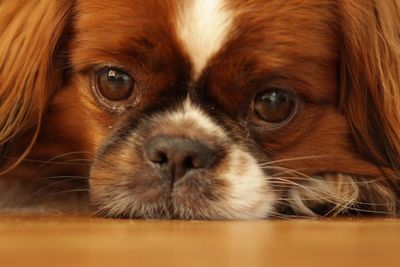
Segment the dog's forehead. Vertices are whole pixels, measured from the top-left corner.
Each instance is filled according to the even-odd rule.
[[[179,55],[190,63],[193,80],[201,76],[202,72],[223,54],[229,57],[244,58],[250,55],[260,61],[267,62],[277,69],[283,65],[289,66],[314,60],[315,64],[307,69],[316,69],[320,66],[329,66],[335,58],[336,42],[333,42],[333,21],[337,19],[334,13],[335,1],[294,0],[278,1],[250,0],[246,1],[232,0],[151,0],[147,1],[131,0],[100,1],[94,0],[78,1],[77,7],[77,20],[76,25],[79,44],[91,52],[82,51],[79,55],[80,61],[85,59],[89,62],[95,58],[99,59],[99,54],[93,55],[94,51],[116,55],[131,51],[142,57],[150,56],[162,59],[159,54],[174,56]],[[151,46],[158,48],[158,52],[153,49],[151,55],[147,55],[146,49]],[[176,64],[170,60],[161,64]],[[286,61],[280,62],[283,57]]]

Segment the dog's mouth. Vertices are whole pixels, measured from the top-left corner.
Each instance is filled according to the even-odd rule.
[[[226,132],[199,109],[187,103],[181,109],[156,115],[145,121],[135,124],[134,129],[129,129],[124,124],[113,132],[109,140],[99,151],[91,171],[90,189],[92,202],[101,215],[117,217],[140,218],[216,219],[246,219],[267,217],[271,211],[274,195],[270,188],[269,177],[247,145],[235,142]]]
[[[149,168],[141,178],[129,178],[123,183],[105,186],[100,189],[99,185],[93,182],[92,191],[92,200],[97,206],[102,215],[117,217],[132,218],[163,218],[172,219],[176,218],[185,219],[192,219],[223,218],[223,215],[214,211],[223,200],[226,187],[224,181],[215,177],[212,177],[201,171],[187,174],[176,181],[161,176],[158,172]]]
[[[272,206],[274,195],[270,190],[268,178],[249,154],[234,147],[231,151],[220,160],[206,165],[202,168],[190,168],[183,171],[146,160],[127,167],[126,163],[119,162],[118,164],[108,161],[99,161],[93,166],[91,176],[91,199],[100,214],[106,216],[130,218],[173,219],[233,219],[264,218],[268,216]]]

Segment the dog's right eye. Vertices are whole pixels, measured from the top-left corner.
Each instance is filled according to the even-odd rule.
[[[122,71],[115,68],[108,68],[100,70],[96,73],[95,82],[96,89],[98,93],[103,98],[109,101],[119,103],[117,102],[122,102],[130,98],[134,91],[134,81],[130,75]]]
[[[273,89],[264,92],[256,96],[253,102],[253,106],[254,112],[257,116],[259,118],[265,122],[276,125],[281,123],[291,117],[295,111],[296,102],[292,94],[291,94],[285,90],[279,89]]]

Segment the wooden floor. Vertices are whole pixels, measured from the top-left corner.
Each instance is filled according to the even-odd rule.
[[[87,267],[96,266],[246,266],[254,267],[265,266],[400,266],[400,220],[365,220],[321,221],[304,220],[286,221],[220,222],[186,221],[137,221],[58,217],[0,217],[0,267],[15,266],[83,266]]]

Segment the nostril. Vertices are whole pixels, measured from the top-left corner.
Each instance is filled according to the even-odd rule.
[[[163,152],[159,151],[156,154],[156,155],[152,161],[156,163],[162,164],[167,163],[168,159],[167,155]]]
[[[152,162],[159,166],[162,173],[163,173],[174,180],[184,177],[186,173],[192,170],[204,169],[208,167],[214,156],[212,150],[205,144],[197,140],[175,137],[163,136],[159,136],[149,140],[145,147],[146,157]]]
[[[195,167],[193,163],[194,163],[193,160],[193,159],[190,155],[188,158],[187,156],[183,162],[183,166],[187,168],[191,168]]]
[[[168,159],[167,154],[156,146],[149,144],[145,148],[146,155],[149,160],[153,162],[158,164],[162,164],[167,163]]]
[[[186,157],[183,163],[184,166],[189,169],[198,169],[207,167],[207,166],[211,160],[211,157],[209,153],[205,151],[202,151],[198,150],[196,154]]]
[[[208,159],[200,157],[201,156],[189,156],[185,158],[182,165],[187,169],[197,169],[206,167],[207,163],[208,163]]]

